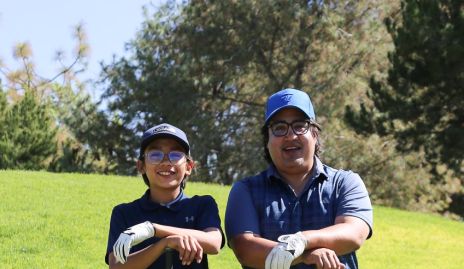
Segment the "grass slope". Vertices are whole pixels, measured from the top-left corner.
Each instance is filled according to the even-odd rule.
[[[140,197],[146,188],[140,178],[128,177],[74,174],[57,174],[44,172],[0,171],[0,268],[108,268],[104,262],[110,215],[113,207],[122,202],[128,202]],[[374,215],[375,225],[374,235],[358,252],[358,257],[361,268],[461,268],[464,263],[464,256],[460,253],[464,248],[464,223],[448,220],[441,217],[380,207],[375,207]],[[187,183],[187,190],[188,195],[201,194],[210,194],[215,197],[223,217],[230,187],[211,184],[195,183]],[[240,268],[231,250],[226,246],[219,255],[210,256],[210,267],[225,269]]]

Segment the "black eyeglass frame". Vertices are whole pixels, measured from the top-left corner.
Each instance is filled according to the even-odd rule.
[[[269,123],[268,127],[271,131],[272,134],[276,137],[283,137],[287,135],[288,133],[289,128],[291,127],[294,134],[299,135],[303,135],[307,133],[311,126],[314,126],[318,128],[320,126],[313,121],[309,119],[299,119],[291,122],[290,123],[285,121],[278,121]],[[277,134],[275,133],[275,129],[273,127],[278,124],[285,124],[286,128],[285,133],[281,134]],[[296,123],[302,123],[303,121],[306,125],[303,131],[296,131],[294,127],[295,122]]]

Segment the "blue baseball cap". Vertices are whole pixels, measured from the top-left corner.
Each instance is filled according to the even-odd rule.
[[[277,92],[270,96],[268,99],[265,112],[265,125],[267,125],[271,117],[284,108],[296,108],[300,110],[310,119],[315,120],[316,118],[313,106],[309,96],[307,93],[299,90],[289,88]]]
[[[157,125],[143,132],[141,144],[139,159],[143,159],[144,152],[146,147],[155,139],[165,137],[172,138],[178,141],[185,149],[187,154],[190,154],[190,148],[188,140],[186,134],[180,129],[172,125],[166,123],[162,123],[164,124]]]

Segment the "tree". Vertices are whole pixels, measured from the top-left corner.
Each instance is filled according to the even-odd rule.
[[[460,1],[420,1],[404,0],[401,5],[400,16],[391,17],[385,20],[386,27],[394,42],[394,50],[387,55],[391,65],[386,76],[371,76],[370,89],[367,93],[368,98],[357,110],[353,105],[346,108],[345,119],[356,131],[366,136],[374,134],[393,140],[391,144],[403,154],[406,166],[421,173],[411,175],[407,178],[410,183],[421,187],[420,192],[428,195],[419,195],[414,199],[424,206],[433,207],[432,211],[449,212],[462,215],[462,206],[458,202],[464,198],[464,160],[463,155],[464,143],[461,137],[464,133],[464,97],[463,93],[464,77],[464,64],[462,60],[464,53],[464,4]],[[423,204],[424,198],[430,201]],[[425,169],[430,175],[422,173]],[[417,157],[411,160],[410,155]]]
[[[55,152],[56,148],[55,140],[56,128],[53,128],[53,119],[48,108],[44,105],[40,104],[37,99],[31,91],[26,91],[24,97],[17,103],[7,109],[6,114],[2,121],[2,129],[0,132],[0,152],[2,152],[0,159],[0,167],[3,169],[32,169],[36,170],[46,168],[46,160]]]
[[[104,67],[104,81],[108,83],[104,98],[108,105],[111,117],[120,120],[122,132],[132,131],[133,135],[127,136],[112,130],[123,142],[136,141],[141,130],[159,122],[168,121],[186,130],[193,143],[192,150],[200,163],[199,178],[229,184],[243,176],[252,174],[265,166],[262,151],[260,129],[265,101],[269,94],[285,87],[294,87],[308,90],[318,106],[321,114],[331,117],[341,113],[350,84],[359,76],[359,70],[366,66],[375,65],[375,60],[370,59],[377,53],[371,45],[381,43],[381,35],[376,34],[378,18],[383,16],[380,1],[295,1],[291,2],[283,1],[192,1],[178,7],[173,0],[168,5],[147,18],[136,38],[127,46],[133,56],[119,59]],[[133,142],[119,145],[123,150],[137,145]],[[120,150],[126,154],[130,151]]]
[[[464,45],[464,2],[455,0],[429,1],[419,1],[407,0],[402,2],[400,19],[389,18],[386,22],[387,29],[394,41],[395,49],[388,55],[391,64],[386,81],[373,77],[370,83],[371,90],[368,95],[373,105],[363,104],[357,114],[351,106],[347,108],[347,120],[360,132],[367,134],[393,135],[398,143],[397,148],[403,152],[415,152],[423,150],[427,161],[432,165],[432,171],[438,178],[447,175],[447,170],[443,169],[443,164],[464,182],[464,139],[464,87]]]
[[[97,109],[98,105],[92,101],[85,89],[86,83],[79,80],[78,75],[86,69],[85,59],[88,48],[84,31],[82,26],[78,25],[74,33],[77,43],[71,62],[66,61],[64,52],[58,51],[56,59],[60,66],[61,71],[51,78],[45,78],[38,74],[32,59],[32,50],[29,44],[25,43],[17,44],[14,53],[15,59],[22,64],[18,70],[12,70],[5,66],[0,66],[0,72],[6,83],[1,85],[0,102],[1,143],[2,161],[0,167],[14,169],[46,169],[54,171],[109,172],[111,168],[107,151],[102,148],[97,148],[97,141],[101,137],[97,131],[107,124],[105,115]]]

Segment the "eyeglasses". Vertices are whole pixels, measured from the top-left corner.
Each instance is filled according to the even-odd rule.
[[[287,135],[290,125],[292,129],[294,134],[298,135],[302,135],[307,133],[311,124],[310,120],[296,120],[290,123],[283,121],[279,121],[271,123],[269,126],[273,135],[277,137],[282,137]]]
[[[151,150],[146,153],[145,154],[146,162],[150,163],[151,164],[159,164],[163,161],[165,156],[167,155],[168,159],[171,164],[176,165],[181,164],[181,163],[186,155],[185,153],[178,151],[172,151],[168,153],[164,153],[163,151],[159,150]]]

